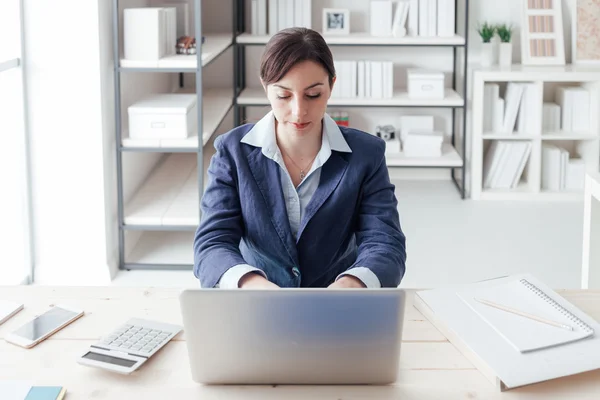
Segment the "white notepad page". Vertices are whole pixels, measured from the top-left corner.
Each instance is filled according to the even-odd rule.
[[[525,279],[520,279],[495,286],[458,292],[457,295],[477,314],[518,351],[523,352],[533,351],[579,340],[591,336],[595,331],[577,316],[567,310],[536,286]],[[489,306],[474,300],[475,298],[485,300],[511,308],[546,319],[571,326],[572,331],[557,327]]]

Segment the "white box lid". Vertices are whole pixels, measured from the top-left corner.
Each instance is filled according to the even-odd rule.
[[[407,74],[410,79],[444,79],[444,73],[439,71],[424,69],[412,68],[407,70]]]
[[[129,114],[146,114],[150,113],[159,114],[187,114],[190,109],[196,106],[197,98],[196,94],[190,94],[170,93],[168,94],[159,94],[148,97],[131,105],[128,109]]]
[[[444,136],[442,132],[438,131],[430,131],[412,130],[406,134],[406,140],[421,141],[428,141],[432,140],[436,141],[443,141]]]

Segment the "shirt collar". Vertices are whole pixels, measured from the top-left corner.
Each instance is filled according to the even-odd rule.
[[[240,142],[262,148],[262,153],[272,159],[277,152],[277,146],[275,132],[275,118],[272,110],[267,115],[257,122],[243,138]],[[325,142],[330,151],[346,152],[351,153],[352,151],[343,136],[336,122],[327,114],[324,114],[322,150]]]

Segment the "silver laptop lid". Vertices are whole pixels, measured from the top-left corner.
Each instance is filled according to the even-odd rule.
[[[192,376],[197,383],[216,384],[382,384],[394,382],[397,376],[404,312],[405,294],[403,289],[300,289],[252,290],[195,289],[184,290],[179,296]]]

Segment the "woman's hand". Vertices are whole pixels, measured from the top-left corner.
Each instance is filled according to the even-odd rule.
[[[345,275],[329,285],[329,288],[367,288],[362,281],[355,277],[350,275]]]
[[[269,289],[278,288],[280,287],[271,282],[259,274],[254,272],[250,272],[245,275],[240,279],[239,284],[239,288],[248,289]]]

